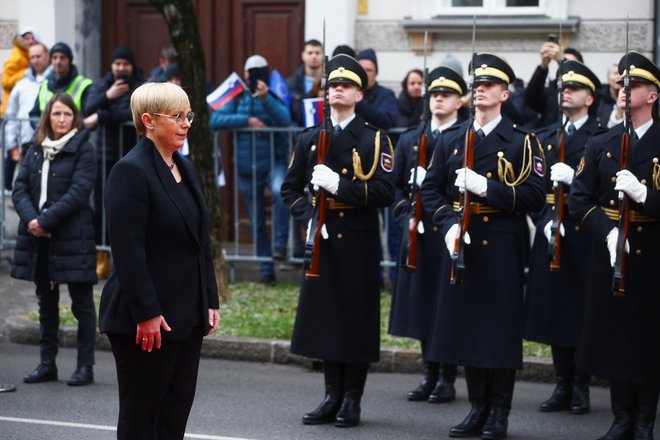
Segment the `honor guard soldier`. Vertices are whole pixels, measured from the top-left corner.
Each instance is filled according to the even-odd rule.
[[[592,242],[589,235],[579,227],[579,220],[569,215],[566,205],[570,188],[587,140],[592,136],[606,131],[589,112],[595,101],[594,95],[601,83],[590,69],[578,61],[565,60],[558,70],[561,103],[558,122],[540,131],[538,137],[544,147],[547,167],[552,171],[546,177],[546,205],[538,215],[533,216],[537,228],[529,265],[530,269],[526,295],[526,321],[524,335],[525,339],[551,345],[557,384],[552,396],[538,407],[542,413],[569,409],[574,414],[584,414],[589,412],[589,390],[590,374],[575,369],[575,354],[584,308],[586,281],[590,249]],[[555,195],[560,189],[563,193],[558,198],[563,205],[560,210]],[[558,231],[551,231],[553,223]]]
[[[379,360],[380,325],[380,246],[378,208],[389,206],[395,196],[390,174],[393,167],[393,153],[388,137],[355,114],[355,106],[363,97],[362,90],[367,84],[366,73],[354,58],[340,53],[327,63],[327,83],[332,127],[328,150],[322,165],[317,164],[320,126],[312,127],[301,134],[282,187],[282,195],[294,218],[308,222],[316,200],[307,198],[306,189],[312,194],[318,187],[327,193],[327,208],[320,248],[320,269],[318,277],[303,279],[291,343],[291,353],[324,360],[325,398],[316,410],[304,415],[303,424],[335,423],[339,427],[357,426],[360,419],[360,402],[366,381],[368,364]]]
[[[660,85],[660,69],[642,54],[632,51],[622,57],[618,67],[622,82],[630,84],[620,89],[617,104],[624,109],[628,104],[630,126],[625,122],[588,141],[573,182],[569,202],[569,212],[595,240],[590,257],[591,265],[587,282],[587,302],[581,339],[577,355],[577,368],[610,381],[611,402],[614,421],[609,431],[599,440],[652,439],[660,386],[660,295],[657,288],[657,275],[660,264],[660,124],[657,120],[658,93]],[[622,257],[626,258],[619,278],[613,283],[613,266],[618,269]],[[630,207],[622,210],[620,221],[617,200]],[[627,160],[620,160],[628,145]],[[618,222],[627,227],[620,232]],[[627,87],[630,98],[627,103]]]
[[[454,254],[457,238],[465,241],[462,280],[451,277],[455,273],[447,263],[442,267],[443,285],[439,290],[428,358],[432,361],[465,366],[468,395],[472,407],[464,421],[450,429],[449,437],[467,437],[480,436],[485,439],[506,439],[516,371],[522,367],[523,285],[528,242],[525,215],[542,209],[545,202],[545,168],[543,151],[535,138],[515,127],[507,117],[501,115],[502,104],[509,97],[508,86],[516,77],[507,62],[492,54],[482,53],[474,55],[474,81],[473,90],[476,109],[473,125],[463,124],[449,140],[442,139],[422,186],[423,206],[432,213],[433,223],[441,228],[450,254]],[[464,208],[472,217],[466,232],[460,238],[458,221],[463,218],[460,193],[468,191],[472,202]],[[464,151],[467,130],[474,130],[473,167],[464,167]]]
[[[433,403],[449,402],[455,398],[456,365],[441,364],[427,360],[429,334],[431,329],[434,307],[440,284],[439,262],[447,259],[443,236],[439,228],[433,225],[430,212],[425,211],[417,227],[417,245],[415,249],[409,249],[408,237],[410,224],[415,211],[415,195],[413,189],[413,179],[416,178],[415,190],[419,190],[423,181],[434,150],[445,130],[457,124],[458,112],[462,104],[461,99],[467,92],[467,85],[459,73],[447,66],[441,66],[430,72],[424,104],[429,108],[432,120],[402,134],[395,149],[394,173],[395,198],[392,208],[394,217],[404,231],[396,281],[392,296],[392,304],[389,325],[389,334],[412,338],[420,340],[424,364],[424,376],[417,388],[409,392],[407,398],[411,401],[427,400]],[[419,166],[421,132],[423,125],[426,129],[427,147],[424,166]],[[409,267],[408,253],[417,249],[416,267]]]

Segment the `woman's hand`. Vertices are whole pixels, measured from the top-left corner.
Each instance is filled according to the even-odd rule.
[[[51,238],[51,234],[43,229],[39,224],[37,219],[32,219],[27,225],[27,229],[29,233],[36,237],[44,237]]]
[[[170,333],[171,329],[162,315],[138,323],[137,326],[136,338],[135,343],[143,345],[141,350],[151,352],[154,346],[155,345],[158,350],[161,346],[161,337],[160,328]]]
[[[207,334],[207,336],[212,334],[218,329],[220,322],[220,316],[219,309],[208,309],[208,321],[211,328]]]

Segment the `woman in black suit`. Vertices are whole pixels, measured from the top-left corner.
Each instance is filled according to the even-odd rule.
[[[198,178],[190,162],[181,158],[177,151],[183,144],[194,117],[186,93],[177,85],[166,83],[148,83],[137,88],[130,99],[135,128],[143,135],[132,150],[114,166],[108,178],[104,194],[108,228],[114,263],[113,271],[103,290],[100,309],[100,330],[108,334],[116,362],[120,402],[117,434],[119,439],[182,439],[195,392],[202,337],[214,332],[219,324],[219,300],[209,244],[210,218]]]

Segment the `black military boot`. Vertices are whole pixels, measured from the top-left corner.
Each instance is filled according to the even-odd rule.
[[[657,384],[643,383],[636,386],[637,390],[636,419],[634,425],[634,440],[654,440],[653,434],[658,400],[660,393],[660,388]]]
[[[489,412],[489,407],[486,397],[489,386],[489,370],[481,368],[469,367],[465,367],[465,373],[469,400],[472,406],[470,412],[460,424],[450,428],[449,436],[455,438],[461,438],[480,436]]]
[[[508,425],[508,417],[510,412],[515,382],[515,370],[507,369],[491,369],[490,412],[481,433],[482,439],[495,440],[502,440],[507,437]]]
[[[303,424],[311,425],[331,423],[335,421],[336,415],[340,407],[342,399],[342,391],[341,387],[342,379],[342,365],[338,363],[325,361],[324,364],[325,398],[315,410],[304,415],[302,420]]]
[[[589,386],[591,377],[588,373],[577,372],[576,373],[573,385],[572,396],[570,406],[570,412],[577,415],[590,413],[590,397]]]
[[[58,374],[56,365],[54,360],[51,361],[41,361],[39,365],[30,373],[23,378],[23,383],[38,383],[50,381],[58,381]]]
[[[552,351],[553,363],[555,370],[557,384],[550,398],[540,404],[539,411],[544,412],[555,412],[569,409],[571,401],[573,384],[574,370],[574,349],[567,347],[563,347],[552,345]]]
[[[343,386],[344,390],[343,400],[340,408],[336,415],[335,422],[335,426],[340,427],[353,427],[359,425],[361,409],[360,404],[366,381],[368,369],[368,363],[345,363]]]
[[[624,383],[615,381],[611,381],[610,386],[610,392],[612,411],[615,417],[614,421],[609,430],[605,435],[597,440],[632,440],[634,431],[633,424],[634,420],[635,400],[634,396],[635,394],[634,385]]]
[[[424,375],[418,386],[407,394],[407,399],[410,401],[420,401],[427,400],[437,381],[438,383],[439,371],[439,364],[432,362],[424,362]]]
[[[428,401],[431,403],[446,403],[454,400],[456,393],[454,384],[456,377],[457,366],[443,363],[442,368],[442,373],[435,387],[428,397]]]

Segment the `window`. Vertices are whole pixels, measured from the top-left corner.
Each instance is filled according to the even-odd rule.
[[[528,15],[548,15],[547,10],[548,0],[434,0],[432,10],[432,16],[463,15],[492,16],[500,16],[505,15],[509,16]]]

